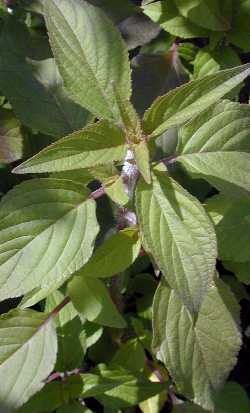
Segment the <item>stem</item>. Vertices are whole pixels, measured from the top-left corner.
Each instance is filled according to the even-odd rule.
[[[40,325],[39,330],[49,323],[52,319],[58,315],[59,313],[71,300],[69,296],[66,296],[62,302],[56,307],[55,308],[48,316],[44,322]]]
[[[103,186],[102,186],[96,190],[92,192],[91,193],[89,196],[90,199],[94,199],[94,200],[98,199],[103,196],[105,195],[105,190]]]
[[[146,359],[146,363],[151,372],[156,376],[160,383],[164,383],[165,381],[165,380],[160,371],[156,368],[155,367],[152,361],[147,358]]]
[[[172,155],[166,158],[164,158],[160,161],[163,163],[167,166],[168,165],[174,164],[176,161],[176,155]]]

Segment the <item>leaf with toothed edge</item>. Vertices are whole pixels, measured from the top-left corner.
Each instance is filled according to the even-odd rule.
[[[14,310],[0,317],[0,374],[2,378],[0,389],[0,407],[1,413],[11,413],[27,401],[30,397],[41,389],[45,385],[45,381],[53,369],[56,360],[57,346],[57,341],[55,329],[52,320],[48,321],[48,314],[36,312],[32,310]]]
[[[93,251],[95,239],[100,229],[96,219],[96,211],[95,201],[88,199],[89,191],[80,184],[71,181],[48,178],[27,181],[17,186],[1,199],[0,208],[0,300],[22,295],[38,287],[47,289],[52,285],[61,284],[88,261]]]

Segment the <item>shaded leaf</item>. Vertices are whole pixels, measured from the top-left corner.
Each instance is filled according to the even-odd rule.
[[[16,47],[20,36],[23,36],[23,26],[15,20],[7,23],[1,35],[0,46],[1,59],[0,64],[0,87],[4,94],[10,102],[16,115],[26,126],[52,136],[62,136],[82,127],[91,119],[90,114],[70,99],[63,86],[62,79],[55,64],[54,59],[48,59],[39,61],[31,60],[26,58],[27,51]]]
[[[80,277],[103,278],[107,278],[122,272],[132,265],[140,253],[141,245],[137,228],[130,227],[120,231],[113,235],[107,240],[102,243],[96,250],[88,262],[78,273]]]
[[[96,278],[87,277],[83,277],[76,275],[68,284],[68,293],[76,309],[81,317],[85,318],[89,321],[99,324],[117,328],[123,328],[127,325],[124,320],[116,308],[104,283]]]
[[[129,62],[126,48],[119,33],[106,16],[100,9],[91,5],[85,1],[75,0],[45,0],[44,5],[45,18],[53,52],[66,87],[75,101],[99,117],[112,118],[119,118],[113,92],[112,81],[114,81],[124,99],[129,99],[131,92]]]
[[[242,262],[250,260],[250,253],[248,243],[248,236],[250,228],[250,201],[246,198],[233,198],[220,194],[209,199],[206,203],[205,207],[215,226],[218,243],[218,248],[219,258],[224,261],[229,261]]]
[[[23,152],[23,138],[21,130],[21,124],[15,117],[12,112],[2,109],[1,108],[0,115],[0,163],[7,164],[15,161],[22,158]]]
[[[82,375],[83,383],[83,388],[82,397],[94,397],[107,407],[112,408],[124,408],[132,405],[136,405],[142,401],[147,399],[162,391],[166,387],[166,383],[153,383],[146,379],[144,375],[138,373],[136,374],[128,371],[120,367],[119,369],[110,369],[103,365],[99,365],[94,374],[86,374]]]

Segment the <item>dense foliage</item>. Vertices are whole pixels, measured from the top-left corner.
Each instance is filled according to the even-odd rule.
[[[245,365],[250,349],[249,317],[250,249],[250,112],[249,102],[250,0],[165,0],[161,1],[97,0],[1,0],[0,5],[0,277],[0,413],[136,413],[206,413],[249,413],[249,370]]]

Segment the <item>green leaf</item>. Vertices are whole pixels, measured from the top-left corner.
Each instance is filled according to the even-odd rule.
[[[22,158],[23,152],[23,138],[21,130],[21,124],[11,111],[8,111],[1,108],[0,113],[0,163],[6,164],[11,163]]]
[[[250,261],[250,254],[248,242],[248,236],[250,229],[250,202],[248,198],[232,198],[221,194],[212,197],[207,202],[205,206],[208,213],[214,223],[217,237],[219,258],[224,261],[228,261],[241,262]]]
[[[82,382],[79,376],[71,376],[66,378],[62,381],[54,381],[50,383],[45,385],[41,391],[37,393],[22,407],[15,412],[17,413],[38,413],[51,412],[62,405],[69,402],[74,400],[79,397],[82,389]]]
[[[221,413],[238,413],[240,410],[240,413],[249,413],[250,403],[248,396],[243,387],[242,387],[236,382],[229,381],[229,382],[225,384],[224,388],[216,395],[215,400],[216,412]]]
[[[73,402],[75,403],[68,404],[60,407],[57,411],[57,413],[93,413],[93,411],[84,406],[81,405],[80,402]]]
[[[145,353],[142,345],[139,339],[135,338],[128,341],[121,346],[112,359],[110,365],[113,368],[121,366],[127,370],[133,372],[142,372],[144,368],[145,362]]]
[[[163,171],[155,170],[152,177],[152,184],[148,185],[140,180],[136,192],[136,205],[143,245],[146,251],[151,254],[170,285],[176,292],[177,296],[181,297],[185,306],[193,313],[199,310],[201,303],[205,296],[214,276],[216,255],[217,257],[216,239],[213,227],[201,204]]]
[[[128,372],[128,371],[120,367],[119,369],[110,369],[103,365],[99,365],[94,374],[85,374],[81,376],[83,380],[83,388],[82,397],[94,397],[107,407],[112,408],[125,408],[131,406],[135,406],[142,401],[159,393],[166,388],[166,383],[153,383],[146,379],[144,375],[137,373]]]
[[[119,112],[117,108],[112,86],[113,81],[124,99],[129,99],[131,92],[131,84],[129,62],[126,48],[119,33],[101,10],[84,1],[76,0],[45,0],[44,4],[45,18],[53,52],[66,87],[75,101],[97,116],[112,119],[119,119]]]
[[[181,163],[189,174],[196,179],[201,177],[209,182],[209,183],[220,191],[230,196],[247,195],[250,191],[250,154],[243,152],[232,152],[227,151],[223,152],[204,152],[180,155],[176,158],[177,162]]]
[[[109,15],[112,20],[117,23],[121,21],[136,12],[137,10],[136,6],[129,0],[88,0],[88,2],[94,5],[102,8],[105,13]]]
[[[250,50],[249,40],[250,32],[249,22],[250,16],[250,0],[239,0],[236,7],[234,9],[234,13],[232,21],[232,26],[231,30],[227,34],[227,39],[232,43],[244,50],[242,51],[249,52]]]
[[[175,4],[174,0],[169,0],[167,3],[163,0],[164,1],[159,1],[143,6],[143,10],[145,14],[149,17],[156,23],[160,24],[163,29],[175,36],[183,38],[203,37],[207,37],[207,30],[204,29],[194,24],[184,17],[180,15],[178,10]]]
[[[189,154],[201,152],[201,153],[221,151],[235,151],[250,152],[250,106],[233,102],[227,100],[223,100],[200,114],[184,125],[179,131],[179,135],[177,151],[178,154]]]
[[[219,70],[226,69],[232,67],[238,66],[242,63],[238,55],[234,49],[228,46],[229,47],[218,47],[214,50],[211,50],[211,47],[206,47],[199,50],[193,62],[194,70],[194,79],[201,78],[205,76],[210,75],[219,71]]]
[[[0,288],[0,299],[19,296],[37,287],[49,289],[53,284],[57,289],[72,274],[85,264],[92,254],[95,239],[99,230],[95,212],[95,202],[88,198],[88,191],[80,184],[65,180],[47,179],[34,179],[20,184],[2,198],[0,206]]]
[[[30,397],[44,386],[44,381],[53,369],[55,363],[57,350],[57,341],[54,327],[46,314],[28,310],[22,311],[14,310],[0,317],[0,373],[2,378],[0,392],[0,397],[1,413],[11,412],[26,402]]]
[[[151,107],[145,113],[143,126],[145,133],[150,134],[154,137],[159,135],[169,128],[177,125],[181,125],[191,118],[214,104],[248,77],[250,73],[250,65],[246,64],[232,69],[228,69],[194,81],[184,85],[172,91],[167,94],[157,98]]]
[[[63,82],[55,63],[54,59],[49,59],[37,61],[26,58],[26,54],[15,44],[20,42],[19,38],[25,34],[24,27],[14,19],[7,24],[1,33],[0,46],[1,59],[0,64],[0,87],[4,94],[10,102],[17,117],[21,120],[24,125],[49,135],[61,137],[77,129],[83,128],[92,117],[87,111],[70,99],[68,94],[63,87]],[[27,42],[25,37],[22,42]]]
[[[221,388],[236,362],[241,343],[241,338],[238,325],[239,319],[239,307],[229,289],[222,282],[217,281],[217,285],[210,288],[202,303],[195,325],[186,308],[175,292],[168,287],[166,282],[163,278],[157,290],[154,301],[153,316],[154,341],[153,346],[157,352],[157,356],[166,366],[177,385],[179,392],[208,410],[213,410],[214,405],[213,398],[216,391]]]
[[[151,183],[151,178],[150,159],[149,150],[146,142],[145,141],[141,141],[141,142],[133,146],[133,150],[137,166],[139,171],[143,177],[145,181],[149,184]]]
[[[109,121],[102,120],[70,135],[56,142],[14,169],[14,173],[32,173],[55,172],[72,170],[76,169],[87,168],[122,160],[125,158],[126,150],[125,136],[121,129]]]
[[[247,285],[250,285],[250,262],[239,262],[227,261],[223,261],[223,265],[229,270],[234,273],[237,279],[241,282]]]
[[[84,349],[80,338],[80,334],[83,328],[82,323],[72,303],[70,302],[60,311],[57,317],[55,317],[55,321],[57,329],[58,345],[57,361],[55,367],[55,371],[71,371],[80,366],[84,356]],[[59,291],[56,291],[49,295],[46,301],[45,311],[50,312],[60,304],[65,299],[65,295]],[[73,347],[74,351],[71,351]]]
[[[174,0],[177,6],[182,15],[190,20],[197,25],[209,30],[220,31],[226,31],[230,29],[230,24],[231,22],[227,20],[222,12],[220,4],[217,0]]]
[[[123,177],[118,175],[117,175],[111,179],[104,181],[103,185],[106,195],[107,195],[116,203],[123,206],[129,203],[129,197],[127,193],[126,188],[123,181]]]
[[[209,411],[205,410],[199,406],[189,402],[187,402],[175,406],[172,413],[209,413],[207,412]]]
[[[62,386],[60,382],[56,381],[45,385],[41,391],[37,393],[22,407],[15,412],[18,413],[43,413],[46,411],[53,411],[57,408],[63,403],[62,390]]]
[[[118,328],[123,328],[127,325],[124,320],[116,308],[110,296],[108,291],[103,282],[97,279],[98,278],[83,277],[76,275],[68,284],[68,294],[72,301],[74,306],[82,318],[85,318],[89,321],[106,326]]]
[[[130,227],[120,231],[113,235],[96,249],[94,253],[86,265],[77,273],[80,277],[103,278],[107,278],[122,272],[132,265],[140,253],[141,245],[137,227]]]

